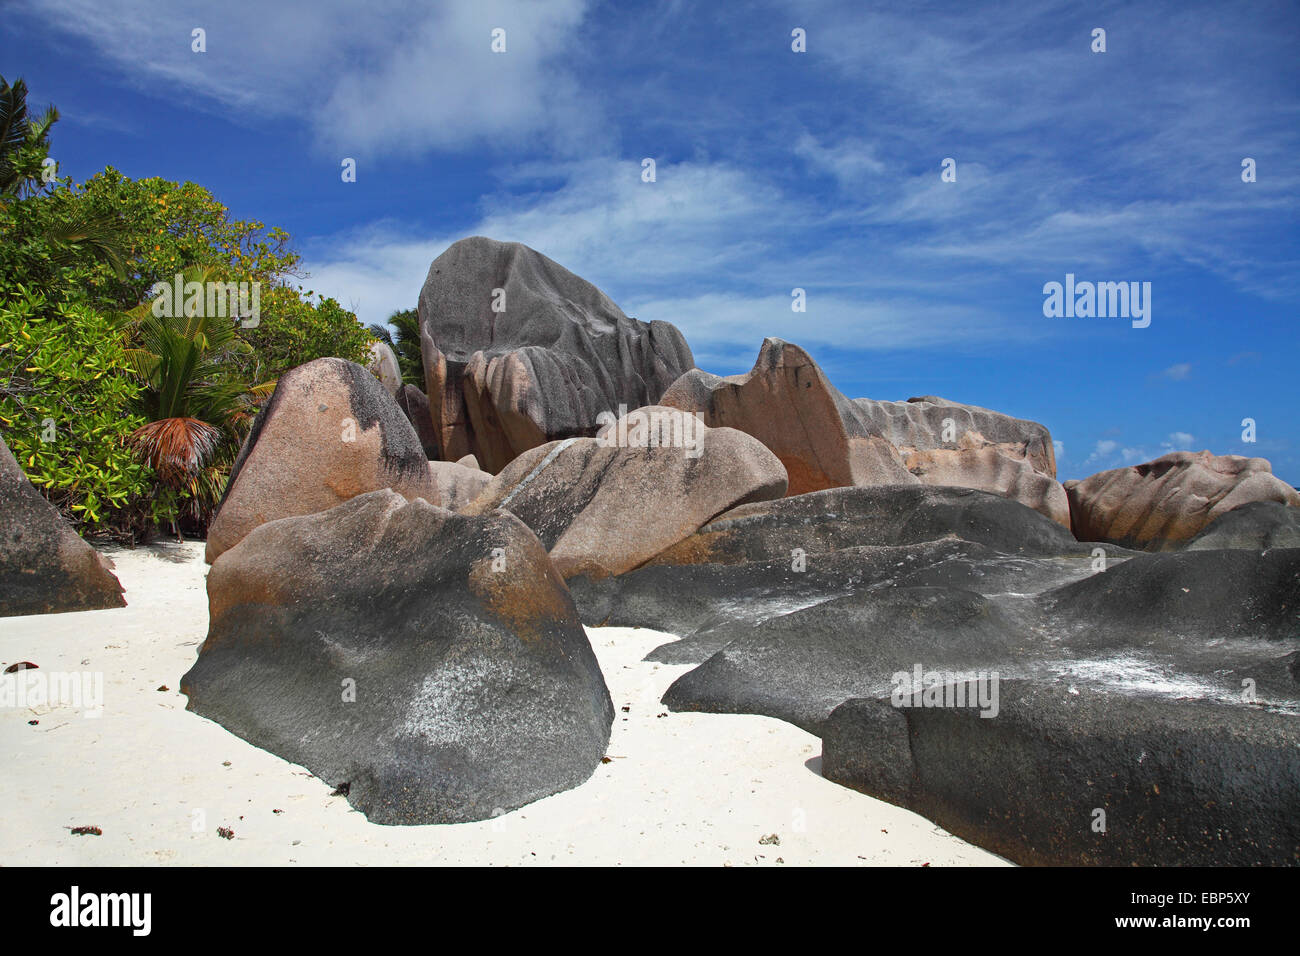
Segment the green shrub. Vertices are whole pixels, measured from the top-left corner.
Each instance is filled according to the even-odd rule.
[[[151,501],[155,480],[152,471],[138,461],[126,444],[126,438],[146,420],[133,412],[140,386],[127,372],[120,332],[108,317],[80,302],[50,303],[41,293],[18,285],[0,298],[0,421],[5,440],[29,478],[84,533],[114,532],[123,535],[141,534],[154,522],[169,520],[168,503]]]

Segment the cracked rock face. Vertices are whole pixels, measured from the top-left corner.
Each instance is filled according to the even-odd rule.
[[[28,480],[4,440],[0,436],[0,617],[124,607],[123,589],[111,570],[112,562],[85,542]]]
[[[527,246],[475,236],[456,242],[432,263],[419,298],[421,342],[429,404],[443,459],[454,461],[473,453],[484,470],[495,473],[523,452],[556,439],[595,436],[600,414],[656,404],[663,391],[695,362],[682,334],[670,323],[630,319],[598,288]]]
[[[264,523],[219,557],[209,573],[210,629],[195,664],[181,681],[190,709],[344,790],[350,803],[378,824],[451,823],[485,819],[584,782],[598,765],[609,738],[614,711],[600,670],[566,588],[536,537],[511,514],[466,517],[384,490],[363,494],[327,511]]]

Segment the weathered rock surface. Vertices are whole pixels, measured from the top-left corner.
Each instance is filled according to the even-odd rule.
[[[697,456],[682,447],[620,447],[614,443],[626,424],[620,420],[606,438],[573,438],[532,449],[510,463],[465,511],[480,515],[499,507],[513,512],[539,536],[562,575],[602,576],[623,574],[696,531],[704,522],[740,504],[780,497],[785,492],[785,474],[778,460],[760,442],[734,429],[696,426]],[[652,407],[637,410],[627,416],[665,414],[666,418],[681,417],[675,410]]]
[[[824,772],[830,777],[925,814],[958,834],[1021,862],[1166,863],[1183,847],[1190,858],[1214,863],[1212,846],[1232,844],[1221,860],[1274,864],[1295,851],[1295,765],[1300,746],[1300,549],[1198,550],[1157,555],[1076,541],[1059,524],[1016,502],[975,490],[905,485],[836,490],[737,507],[645,565],[614,579],[569,578],[570,589],[587,623],[652,627],[682,636],[650,653],[648,660],[699,665],[676,680],[662,699],[674,710],[760,714],[784,719],[825,738]],[[888,704],[895,685],[911,692],[917,667],[947,684],[996,673],[1004,692],[996,717],[949,710],[902,714]],[[1054,724],[1017,709],[1021,688],[1097,702]],[[1087,814],[1076,821],[1074,797],[1107,810],[1114,841],[1098,848]],[[1149,764],[1173,791],[1167,803],[1143,789]],[[1249,773],[1268,781],[1251,800],[1238,799]],[[975,767],[968,798],[960,785],[964,767]],[[1052,771],[1053,760],[1082,755]]]
[[[454,460],[473,453],[484,469],[495,473],[520,454],[552,440],[596,435],[598,414],[654,404],[668,386],[695,363],[681,332],[667,322],[630,319],[600,290],[529,247],[476,237],[456,242],[432,263],[418,302],[427,392],[443,458]]]
[[[1300,820],[1295,799],[1300,790],[1300,759],[1295,716],[1204,700],[1138,696],[1069,683],[1002,680],[997,717],[981,717],[977,709],[915,706],[917,698],[903,697],[909,706],[895,708],[889,699],[851,699],[836,708],[824,725],[822,773],[830,779],[925,815],[953,833],[1024,865],[1294,866],[1300,859]],[[1104,833],[1093,828],[1104,811]]]
[[[323,358],[304,364],[281,376],[273,396],[260,411],[234,465],[223,499],[207,533],[206,558],[210,564],[260,524],[277,519],[320,512],[366,492],[389,488],[408,498],[438,498],[427,458],[407,417],[376,378],[358,365],[336,358]]]
[[[5,442],[0,436],[0,617],[124,607],[123,589],[111,570],[112,562],[85,542],[28,480]]]
[[[672,384],[659,404],[699,414],[708,427],[731,427],[757,438],[779,458],[789,477],[788,494],[793,496],[834,487],[913,481],[894,448],[865,426],[853,404],[835,388],[808,354],[799,347],[775,338],[766,338],[752,370],[744,375],[721,377],[693,368]]]
[[[181,681],[191,709],[344,790],[350,803],[377,824],[455,823],[483,819],[582,783],[599,763],[609,738],[614,711],[599,668],[563,582],[534,535],[509,513],[467,518],[384,489],[359,496],[328,511],[262,524],[217,560],[209,573],[210,629],[195,664]]]
[[[1143,550],[1170,550],[1181,546],[1221,515],[1251,501],[1272,501],[1300,507],[1300,493],[1274,476],[1266,459],[1230,455],[1217,456],[1204,452],[1173,452],[1144,464],[1102,472],[1081,481],[1066,482],[1074,536],[1085,541],[1105,541]]]
[[[1038,565],[1041,574],[1025,574],[1029,589],[1003,590],[1005,578],[967,574],[998,563],[990,553],[971,552],[942,561],[928,560],[929,545],[912,563],[896,552],[900,564],[917,566],[894,576],[863,575],[863,587],[825,599],[808,589],[803,604],[762,620],[711,626],[709,642],[727,641],[697,669],[679,678],[663,699],[676,709],[769,714],[794,722],[815,733],[832,708],[848,696],[878,696],[888,688],[891,676],[921,663],[926,669],[998,671],[1004,677],[1056,678],[1067,675],[1077,682],[1119,689],[1134,683],[1148,693],[1208,697],[1238,703],[1247,679],[1260,700],[1300,713],[1300,686],[1286,668],[1286,652],[1300,649],[1300,550],[1192,552],[1137,556],[1090,574],[1091,562],[1020,558],[1019,567]]]
[[[373,342],[370,348],[370,356],[366,367],[381,383],[391,396],[396,397],[403,385],[399,362],[395,353],[391,346],[383,342]]]
[[[949,538],[973,542],[1004,553],[1046,556],[1077,554],[1083,550],[1069,533],[1033,510],[995,494],[967,488],[914,485],[875,486],[830,489],[816,493],[743,505],[725,512],[679,544],[660,553],[649,564],[738,563],[788,558],[796,547],[809,556],[857,546],[903,546]]]
[[[395,396],[398,405],[411,424],[427,457],[431,460],[440,460],[441,454],[437,434],[433,424],[428,398],[422,391],[414,386],[405,383],[398,391]]]
[[[1092,573],[1095,546],[1078,544],[1062,527],[1034,510],[990,493],[967,489],[912,485],[836,489],[733,508],[639,568],[614,579],[569,578],[570,587],[587,625],[644,626],[679,634],[683,639],[652,652],[652,659],[675,663],[700,663],[742,632],[771,619],[866,590],[891,587],[950,587],[985,595],[1030,595]],[[1121,561],[1132,553],[1106,545],[1101,550],[1111,563]]]
[[[955,485],[988,491],[1015,500],[1045,515],[1066,528],[1071,528],[1069,502],[1064,487],[1053,478],[1033,468],[1028,459],[1009,457],[993,444],[977,448],[957,449],[936,449],[909,453],[905,460],[909,471],[927,485]]]
[[[478,496],[491,481],[493,476],[477,469],[464,466],[458,463],[439,461],[429,461],[429,469],[436,485],[439,506],[454,511],[461,510]]]
[[[788,495],[795,496],[835,487],[918,483],[978,488],[1018,500],[1069,527],[1069,510],[1064,490],[1055,480],[1055,458],[1050,434],[1043,426],[978,407],[955,404],[932,396],[907,402],[849,401],[827,378],[805,350],[776,338],[766,338],[751,372],[724,378],[696,369],[686,373],[666,392],[660,404],[698,413],[708,425],[733,427],[757,437],[780,458],[790,477]]]
[[[1257,501],[1241,505],[1219,516],[1187,543],[1186,550],[1202,550],[1232,548],[1263,550],[1278,548],[1300,548],[1300,509],[1272,501]]]
[[[874,433],[881,435],[904,455],[954,447],[960,450],[975,450],[991,447],[1004,457],[1026,460],[1034,470],[1050,478],[1057,477],[1054,447],[1049,430],[1040,424],[976,406],[958,403],[935,396],[912,397],[905,402],[880,401],[862,398],[853,400],[853,404]]]

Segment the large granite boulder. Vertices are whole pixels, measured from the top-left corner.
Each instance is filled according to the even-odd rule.
[[[777,456],[789,475],[788,494],[792,496],[842,486],[915,482],[894,448],[867,427],[851,402],[833,386],[812,358],[800,347],[775,338],[766,338],[750,373],[723,378],[697,369],[687,372],[668,389],[659,404],[699,414],[707,426],[735,428],[757,438]]]
[[[699,564],[734,564],[787,558],[796,547],[809,557],[858,546],[905,546],[949,538],[972,542],[1004,553],[1049,556],[1080,553],[1080,546],[1066,530],[1040,513],[1002,496],[968,488],[915,485],[881,485],[835,489],[739,506],[720,515],[690,537],[654,557],[648,565]]]
[[[757,625],[843,597],[886,588],[954,588],[1014,604],[1029,600],[1032,595],[1093,573],[1102,560],[1113,566],[1133,554],[1112,546],[1080,545],[1064,528],[1034,510],[993,494],[970,489],[909,485],[836,489],[736,507],[636,569],[617,577],[600,580],[578,575],[567,581],[587,625],[646,626],[682,636],[650,654],[653,659],[671,663],[699,663]],[[854,627],[851,614],[827,620],[829,629]]]
[[[1300,860],[1300,814],[1296,814],[1296,795],[1300,790],[1300,718],[1242,704],[1118,693],[1063,680],[1047,682],[1000,680],[997,716],[983,717],[977,707],[928,707],[916,696],[850,699],[835,709],[824,724],[822,772],[829,779],[923,814],[953,833],[1023,865],[1198,866],[1296,865]]]
[[[492,480],[493,476],[483,471],[454,462],[429,461],[429,469],[436,487],[439,506],[448,510],[459,511],[475,499]]]
[[[398,405],[411,424],[427,457],[431,460],[438,460],[442,457],[437,432],[434,427],[429,403],[427,397],[421,390],[410,384],[405,384],[398,391],[395,397]]]
[[[1066,528],[1071,528],[1069,501],[1063,486],[1053,478],[1035,469],[1028,458],[1008,457],[999,446],[986,445],[977,448],[939,449],[911,452],[904,458],[909,471],[927,485],[956,485],[988,491],[1009,498],[1034,509]]]
[[[608,691],[567,589],[534,534],[507,512],[469,518],[383,490],[360,495],[328,511],[261,524],[217,560],[209,573],[210,627],[195,664],[181,681],[190,709],[223,725],[233,733],[306,769],[347,794],[348,801],[376,824],[454,823],[485,819],[584,782],[603,757],[614,715]]]
[[[396,397],[402,386],[402,379],[399,361],[392,347],[386,343],[376,341],[371,344],[367,364],[367,368],[381,383],[391,396]]]
[[[1187,543],[1186,550],[1237,549],[1266,550],[1276,548],[1300,548],[1300,509],[1273,501],[1255,501],[1241,505],[1219,516]]]
[[[932,560],[942,543],[923,546],[915,558],[895,550],[893,561],[861,560],[859,588],[832,590],[806,571],[802,606],[786,607],[757,621],[751,616],[709,625],[706,643],[691,635],[684,643],[716,649],[703,665],[678,679],[664,698],[674,709],[765,714],[789,720],[813,732],[836,705],[851,696],[877,696],[888,686],[891,676],[921,663],[928,669],[998,671],[1004,678],[1073,676],[1077,682],[1159,696],[1198,696],[1240,699],[1245,680],[1260,699],[1300,713],[1300,685],[1288,669],[1287,653],[1300,650],[1300,550],[1190,552],[1134,556],[1096,572],[1092,560],[1020,558],[1000,571],[998,553],[969,548]],[[1009,571],[1027,583],[1008,587]],[[746,601],[746,592],[731,594],[733,604]],[[880,573],[892,562],[895,574]]]
[[[776,338],[765,339],[753,368],[747,374],[723,378],[696,369],[686,373],[666,392],[660,404],[698,413],[708,425],[733,427],[756,437],[777,455],[789,474],[789,495],[796,496],[835,487],[921,483],[976,488],[1012,498],[1069,527],[1068,504],[1063,488],[1055,481],[1055,463],[1051,436],[1043,426],[977,407],[961,405],[931,396],[906,402],[849,401],[829,380],[805,350]]]
[[[630,319],[599,289],[527,246],[475,237],[456,242],[433,262],[418,300],[427,392],[443,458],[451,461],[473,453],[484,469],[494,473],[527,450],[557,439],[595,436],[600,413],[652,405],[672,382],[695,363],[681,332],[667,322]]]
[[[863,398],[853,400],[853,404],[876,434],[880,434],[906,457],[913,453],[946,449],[973,450],[992,448],[1005,457],[1027,461],[1034,470],[1049,478],[1056,478],[1054,445],[1049,430],[1040,424],[977,406],[962,404],[935,396],[911,397],[905,402],[882,401]]]
[[[85,542],[28,480],[4,440],[0,436],[0,617],[124,607],[123,589],[111,570],[112,562]]]
[[[1274,476],[1267,460],[1232,455],[1217,456],[1204,452],[1173,452],[1144,464],[1101,472],[1066,484],[1074,533],[1079,540],[1111,542],[1125,547],[1157,551],[1179,548],[1221,515],[1252,501],[1270,501],[1300,507],[1300,493]]]
[[[280,518],[325,511],[360,494],[389,487],[407,498],[422,497],[431,502],[439,500],[426,456],[408,419],[380,382],[361,366],[339,359],[322,357],[281,375],[275,392],[257,416],[237,458],[219,508],[208,529],[206,559],[210,564],[260,524]]]
[[[498,474],[465,512],[480,515],[497,508],[510,510],[537,534],[562,574],[596,577],[623,574],[688,536],[717,515],[743,503],[781,497],[786,489],[786,475],[778,459],[757,440],[732,428],[708,428],[676,410],[653,406],[635,411],[605,428],[600,438],[571,438],[526,451]],[[651,436],[636,422],[688,422],[689,438],[681,447],[665,443],[636,447],[637,440],[649,441]]]

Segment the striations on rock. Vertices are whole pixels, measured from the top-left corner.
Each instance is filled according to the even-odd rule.
[[[1173,550],[1183,545],[1218,517],[1243,504],[1255,501],[1272,501],[1300,507],[1300,493],[1273,475],[1268,460],[1231,455],[1215,456],[1207,450],[1199,452],[1173,452],[1144,464],[1097,473],[1083,480],[1065,483],[1074,533],[1080,541],[1103,541],[1143,550]]]
[[[421,390],[410,384],[404,384],[396,395],[397,403],[414,429],[427,457],[431,460],[441,460],[441,453],[437,433],[434,427],[427,397]]]
[[[427,392],[443,458],[453,461],[473,453],[483,469],[494,473],[527,450],[556,439],[595,436],[600,413],[655,404],[664,390],[695,362],[682,334],[668,322],[630,319],[598,288],[525,245],[475,237],[456,242],[432,263],[420,295],[419,313]]]

